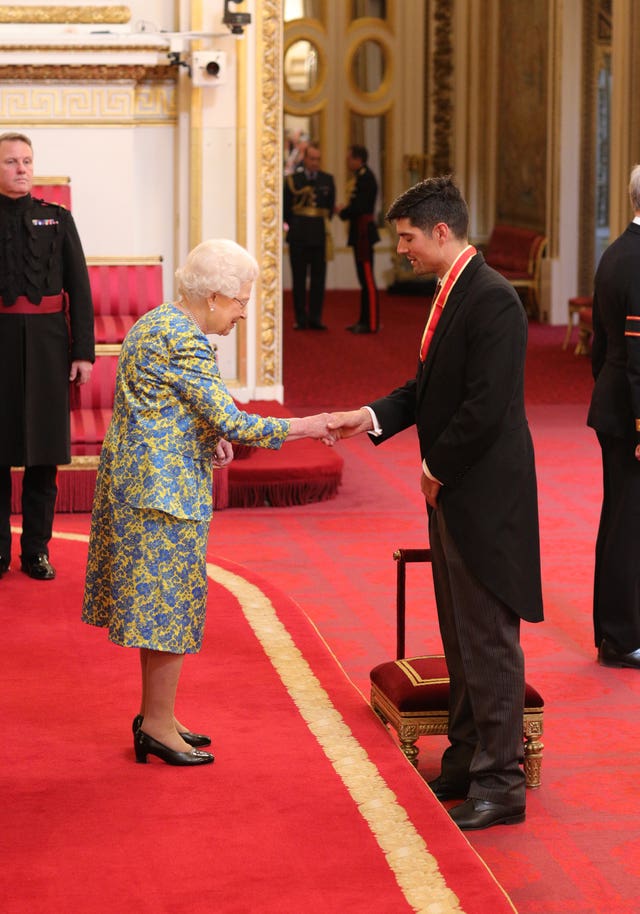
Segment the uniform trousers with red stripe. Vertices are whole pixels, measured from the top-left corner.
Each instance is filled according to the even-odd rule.
[[[375,281],[374,268],[374,256],[372,246],[363,259],[358,250],[354,248],[355,265],[358,279],[361,289],[360,315],[358,323],[367,327],[374,333],[379,329],[379,296]]]

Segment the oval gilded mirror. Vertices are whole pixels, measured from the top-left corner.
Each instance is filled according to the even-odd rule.
[[[319,77],[319,56],[317,48],[312,42],[305,40],[299,40],[292,43],[287,49],[284,56],[284,79],[288,90],[293,93],[307,93],[313,90],[317,85]]]

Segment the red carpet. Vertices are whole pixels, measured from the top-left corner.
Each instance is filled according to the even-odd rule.
[[[358,305],[358,293],[353,291],[331,291],[327,295],[323,320],[329,325],[329,333],[297,332],[292,330],[293,316],[290,296],[285,295],[284,350],[284,372],[285,402],[293,410],[353,408],[384,394],[415,375],[418,342],[424,328],[429,300],[419,296],[395,296],[381,291],[381,328],[379,334],[355,336],[345,331],[345,327],[353,322]],[[529,403],[588,404],[592,384],[589,358],[574,356],[572,347],[562,350],[566,327],[530,323],[526,372],[526,395]]]
[[[130,854],[138,806],[161,811],[180,837],[203,835],[194,860],[175,873],[181,859],[166,844],[147,867],[158,881],[166,871],[184,884],[212,860],[222,843],[214,829],[217,816],[234,817],[228,839],[233,865],[220,881],[238,902],[230,911],[242,913],[242,884],[252,893],[269,884],[261,861],[268,860],[283,913],[351,910],[351,899],[342,907],[329,892],[334,882],[341,892],[353,875],[351,848],[318,885],[315,864],[306,862],[310,816],[301,815],[295,837],[280,820],[282,803],[294,811],[302,795],[295,752],[286,757],[292,787],[281,797],[273,784],[266,795],[275,825],[264,846],[236,826],[247,816],[236,800],[260,778],[270,778],[271,760],[286,732],[281,718],[264,732],[257,715],[243,707],[223,731],[222,704],[214,711],[210,674],[228,697],[249,656],[240,652],[218,675],[218,645],[226,643],[225,602],[210,615],[206,649],[216,654],[209,674],[198,657],[185,667],[184,718],[193,726],[214,722],[218,759],[211,772],[217,777],[228,745],[243,763],[234,794],[208,789],[204,814],[181,785],[180,799],[143,789],[145,767],[132,765],[127,729],[135,683],[127,656],[78,623],[78,594],[67,591],[44,608],[8,589],[13,573],[0,583],[0,606],[9,615],[5,701],[12,735],[44,731],[44,750],[35,740],[19,744],[20,764],[6,762],[2,779],[11,786],[11,817],[3,835],[5,860],[16,839],[24,850],[24,862],[3,870],[2,895],[27,891],[32,866],[42,887],[55,878],[58,856],[74,902],[81,893],[69,856],[79,854],[79,875],[90,872],[110,901],[119,886],[141,910],[163,910],[157,890],[146,901],[137,874],[122,888],[127,859],[106,863],[96,832]],[[527,394],[538,468],[546,623],[523,627],[528,678],[546,698],[542,788],[529,792],[526,823],[469,835],[469,839],[522,914],[636,914],[640,892],[640,795],[637,789],[637,719],[640,679],[635,671],[603,669],[596,664],[591,625],[593,551],[601,493],[599,451],[593,434],[584,424],[591,386],[589,361],[561,348],[564,329],[530,325]],[[210,553],[245,567],[252,581],[257,574],[296,602],[313,621],[352,681],[367,695],[369,669],[392,655],[395,639],[393,548],[426,544],[424,504],[418,491],[417,445],[410,429],[378,450],[361,438],[340,443],[344,477],[337,497],[327,502],[288,508],[229,509],[213,517]],[[358,406],[413,374],[421,301],[386,297],[380,335],[355,339],[342,328],[353,320],[355,297],[331,295],[326,312],[327,334],[295,334],[285,325],[285,387],[291,412]],[[429,576],[409,574],[409,648],[416,653],[440,650]],[[110,797],[117,793],[113,767],[132,769],[135,791],[128,780],[117,785],[132,806],[119,825],[106,810],[104,822],[94,821],[104,780]],[[357,903],[373,914],[394,914],[407,908],[387,905],[375,879],[359,879]],[[65,822],[48,802],[48,793],[63,795],[72,815],[85,802],[84,820],[71,828],[70,852],[65,842]],[[420,774],[434,776],[445,740],[435,737],[420,740]],[[419,795],[412,800],[394,781],[394,791],[413,822],[434,812]],[[67,754],[97,768],[91,791],[65,760]],[[105,719],[108,725],[90,740],[88,761],[69,728],[81,727],[83,738]],[[301,871],[278,862],[278,841],[293,861],[302,849]],[[80,517],[58,515],[56,530],[77,531]],[[316,908],[300,905],[300,882],[306,880],[312,895]],[[403,757],[377,721],[374,728],[393,750],[387,764]],[[425,833],[427,846],[441,834],[441,822],[432,820]],[[406,354],[396,366],[390,355],[396,335]],[[39,777],[26,780],[24,754],[39,769]],[[40,585],[23,580],[34,596],[59,583]],[[192,897],[183,894],[170,910],[187,910]],[[158,764],[151,769],[168,785],[172,773]],[[464,910],[486,914],[496,908],[478,903]],[[148,854],[149,841],[133,853],[136,864]],[[200,800],[199,773],[187,772]],[[321,858],[327,846],[320,836],[313,847]],[[356,733],[351,714],[339,705],[344,718]],[[81,562],[74,562],[73,574],[82,575]],[[80,829],[92,839],[84,849]],[[303,764],[311,755],[304,740]],[[62,568],[55,543],[52,558]],[[90,639],[89,657],[80,647]],[[93,667],[100,656],[105,670]]]
[[[78,619],[86,544],[72,535],[53,544],[60,571],[56,581],[42,585],[13,570],[2,581],[2,609],[13,614],[6,628],[3,685],[5,732],[30,735],[6,759],[2,774],[3,818],[1,892],[7,914],[82,912],[226,912],[237,914],[356,912],[513,912],[507,898],[366,706],[298,607],[269,583],[233,564],[212,558],[208,627],[202,654],[186,660],[179,713],[185,721],[214,732],[215,766],[199,770],[179,770],[152,759],[146,766],[134,764],[130,728],[137,696],[138,654],[109,644],[103,631],[82,625]],[[88,519],[76,517],[75,529],[86,528]]]

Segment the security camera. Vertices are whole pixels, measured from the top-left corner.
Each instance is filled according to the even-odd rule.
[[[191,56],[191,69],[193,85],[197,87],[216,86],[226,82],[226,53],[221,51],[194,51]]]
[[[250,13],[240,12],[232,12],[229,6],[230,2],[240,3],[244,0],[225,0],[223,20],[223,23],[229,27],[232,34],[240,36],[242,35],[245,27],[251,23],[251,17]]]

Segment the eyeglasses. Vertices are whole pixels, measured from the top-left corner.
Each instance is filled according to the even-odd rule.
[[[225,297],[232,301],[234,301],[240,305],[242,309],[246,309],[248,305],[250,300],[249,298],[245,299],[241,299],[237,297],[233,296],[225,295]],[[223,293],[217,292],[213,294],[225,294]]]

